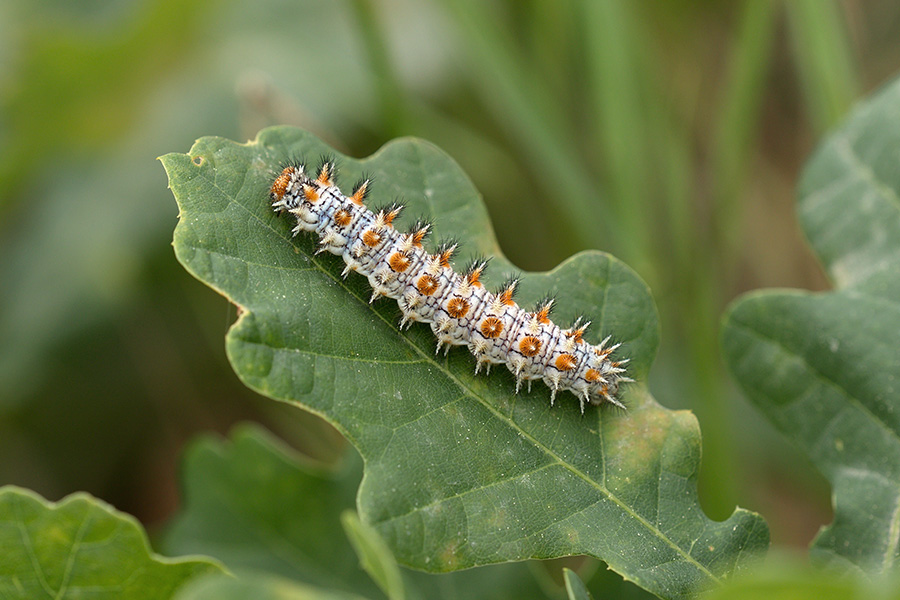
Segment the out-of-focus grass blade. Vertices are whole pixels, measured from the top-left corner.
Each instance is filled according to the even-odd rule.
[[[379,25],[372,0],[352,0],[349,4],[356,17],[360,40],[364,44],[369,61],[383,125],[385,126],[390,137],[410,134],[409,121],[408,102],[401,83],[390,59],[387,42]]]
[[[627,233],[618,239],[623,245],[623,253],[642,274],[653,282],[650,251],[651,228],[647,226],[648,203],[650,196],[650,153],[646,128],[647,116],[641,100],[642,79],[646,77],[646,67],[640,56],[645,37],[632,13],[632,5],[618,0],[605,0],[600,2],[582,2],[582,21],[587,47],[587,72],[589,105],[596,118],[593,135],[603,155],[610,194],[610,202],[614,204],[620,219],[620,228]]]
[[[740,189],[747,176],[750,152],[754,145],[765,78],[770,62],[774,24],[774,4],[768,0],[746,0],[739,16],[737,36],[730,53],[727,84],[719,108],[714,133],[711,169],[714,219],[711,237],[697,240],[693,227],[688,242],[692,247],[686,263],[680,263],[680,281],[692,281],[693,293],[681,303],[686,309],[688,322],[692,323],[693,333],[688,340],[699,394],[696,407],[701,418],[712,425],[704,431],[705,463],[701,489],[713,514],[726,515],[738,496],[733,435],[728,425],[732,423],[731,406],[722,400],[726,393],[720,369],[711,367],[718,364],[718,324],[708,316],[720,313],[723,300],[717,280],[733,272],[732,266],[740,240]],[[696,260],[703,260],[699,269]],[[711,246],[717,252],[708,252]]]
[[[583,582],[574,571],[567,568],[563,571],[564,575],[565,587],[569,600],[593,600],[592,596]]]
[[[467,0],[442,0],[457,23],[466,48],[470,49],[470,63],[484,101],[516,142],[522,144],[522,153],[533,169],[535,177],[566,217],[566,222],[574,241],[567,250],[590,248],[616,249],[621,247],[619,238],[612,239],[614,229],[608,226],[612,213],[611,208],[585,166],[582,158],[573,144],[562,108],[545,85],[535,78],[505,31],[497,26],[492,14],[486,12],[485,5]]]
[[[820,134],[834,126],[845,113],[854,99],[858,96],[860,87],[846,30],[842,23],[840,8],[835,2],[818,0],[796,0],[785,3],[791,32],[798,72],[804,88],[804,93],[812,126]]]
[[[725,252],[722,263],[727,265],[733,261],[734,254],[740,241],[737,232],[742,212],[739,205],[740,191],[747,178],[750,153],[755,146],[760,118],[760,110],[772,54],[776,10],[772,0],[745,0],[739,19],[739,30],[729,58],[728,79],[720,106],[714,134],[712,160],[713,198],[717,219],[718,236]]]

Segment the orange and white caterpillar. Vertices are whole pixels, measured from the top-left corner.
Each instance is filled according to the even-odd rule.
[[[486,290],[480,280],[487,261],[475,261],[462,273],[456,273],[449,262],[457,247],[452,243],[443,244],[434,255],[424,249],[423,243],[431,226],[426,223],[417,223],[407,234],[396,230],[392,224],[404,207],[396,204],[375,213],[363,205],[370,187],[370,180],[360,182],[349,197],[334,184],[334,162],[326,159],[314,177],[307,176],[301,164],[286,166],[270,187],[273,209],[291,213],[298,221],[292,232],[313,231],[320,239],[319,252],[328,251],[341,256],[346,264],[343,275],[355,271],[367,277],[373,291],[370,302],[383,295],[397,300],[403,315],[401,326],[417,321],[429,323],[438,341],[437,349],[464,344],[476,359],[475,374],[484,366],[488,372],[492,364],[505,364],[517,379],[516,393],[524,381],[542,379],[551,391],[551,405],[558,390],[569,390],[578,397],[583,412],[586,403],[597,405],[607,402],[625,408],[616,395],[621,383],[634,381],[624,375],[627,359],[615,361],[610,357],[619,345],[606,346],[609,338],[595,346],[585,342],[583,335],[589,324],[579,318],[570,328],[563,330],[548,318],[554,300],[543,301],[531,312],[519,307],[513,299],[518,279],[509,280],[497,293]]]

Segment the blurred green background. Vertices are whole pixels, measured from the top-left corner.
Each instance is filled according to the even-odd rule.
[[[821,136],[863,95],[900,72],[900,4],[891,0],[679,1],[581,0],[4,0],[0,8],[0,481],[29,487],[54,500],[74,490],[88,490],[155,528],[176,510],[178,458],[185,444],[199,431],[226,431],[236,420],[258,419],[316,458],[331,460],[340,454],[341,437],[303,412],[257,397],[237,382],[224,357],[223,336],[236,310],[178,266],[170,246],[177,210],[156,157],[170,151],[186,152],[197,137],[214,134],[245,141],[268,124],[293,124],[310,130],[342,152],[362,158],[396,136],[415,135],[432,141],[458,160],[482,192],[506,254],[524,270],[547,269],[581,248],[599,248],[624,259],[650,283],[661,313],[663,346],[651,376],[651,390],[663,405],[695,411],[704,437],[701,498],[709,515],[724,519],[737,503],[766,516],[776,545],[805,548],[819,526],[831,520],[827,486],[805,459],[775,434],[737,393],[724,371],[717,348],[719,318],[728,302],[744,291],[765,287],[828,288],[794,221],[793,190],[799,171]]]

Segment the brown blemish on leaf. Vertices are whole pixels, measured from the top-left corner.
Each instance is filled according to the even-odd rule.
[[[696,476],[699,463],[700,443],[699,432],[696,420],[688,411],[671,412],[655,407],[648,410],[637,410],[630,412],[627,418],[616,419],[614,424],[604,428],[604,438],[607,442],[607,471],[611,487],[615,486],[615,480],[619,479],[624,485],[641,485],[642,480],[658,479],[660,471],[688,479]]]

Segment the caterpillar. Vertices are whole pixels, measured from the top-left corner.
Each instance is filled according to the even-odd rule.
[[[628,359],[612,360],[611,356],[620,344],[608,345],[610,337],[593,346],[582,338],[589,324],[580,317],[565,331],[549,319],[554,299],[543,300],[530,312],[517,306],[514,297],[519,280],[511,277],[497,292],[487,291],[481,280],[488,262],[476,259],[460,274],[449,263],[458,248],[455,242],[444,242],[433,255],[422,246],[432,225],[420,220],[405,234],[392,226],[404,207],[397,203],[373,212],[364,203],[372,186],[369,179],[360,180],[348,197],[335,184],[335,162],[326,158],[311,178],[300,163],[287,165],[277,176],[269,189],[273,208],[277,213],[288,212],[297,219],[291,234],[310,231],[320,237],[317,254],[326,251],[341,256],[345,263],[342,277],[354,271],[366,276],[372,288],[371,303],[383,295],[397,300],[402,314],[400,329],[415,322],[428,323],[437,338],[437,351],[465,344],[476,359],[475,374],[496,364],[505,364],[516,378],[516,394],[523,383],[541,379],[551,390],[551,407],[559,390],[571,391],[579,400],[583,414],[586,406],[607,403],[626,408],[617,397],[620,384],[633,381],[624,374]]]

